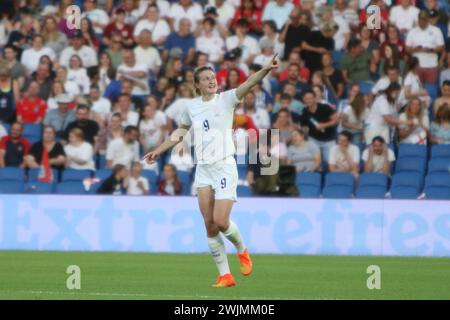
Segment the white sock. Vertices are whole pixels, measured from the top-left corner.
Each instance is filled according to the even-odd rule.
[[[225,274],[230,273],[225,247],[223,240],[219,232],[215,237],[209,237],[207,238],[210,251],[214,261],[216,264],[220,275],[224,275]]]
[[[243,241],[241,234],[237,225],[232,221],[230,221],[229,228],[225,231],[223,233],[226,238],[231,242],[233,243],[237,250],[240,254],[244,252],[246,248]]]

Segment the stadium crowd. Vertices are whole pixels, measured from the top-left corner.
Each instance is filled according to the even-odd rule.
[[[277,54],[281,65],[244,97],[235,112],[234,135],[241,142],[249,130],[279,129],[279,136],[270,136],[267,154],[277,157],[282,167],[295,168],[287,177],[295,180],[295,172],[350,173],[357,184],[361,173],[375,172],[388,176],[394,173],[397,150],[403,145],[423,145],[427,151],[435,144],[450,145],[450,40],[448,36],[450,5],[446,0],[230,0],[177,1],[155,0],[20,0],[2,1],[0,28],[0,166],[37,170],[40,182],[57,182],[70,169],[108,172],[102,179],[88,179],[100,194],[191,194],[190,186],[183,177],[192,175],[194,161],[188,143],[178,144],[173,152],[152,165],[140,162],[142,155],[161,143],[177,127],[188,100],[195,96],[193,78],[195,67],[210,65],[215,69],[219,86],[223,90],[235,88]],[[250,187],[255,194],[268,194],[278,191],[281,173],[277,177],[261,175],[262,163],[244,165],[240,172],[241,184]],[[373,29],[367,22],[366,7],[376,5],[380,10],[380,28]],[[73,4],[81,8],[80,28],[71,28],[66,9]],[[244,151],[237,148],[237,157],[243,156]],[[285,194],[299,194],[287,188]]]

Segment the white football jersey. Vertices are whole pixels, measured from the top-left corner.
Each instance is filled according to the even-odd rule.
[[[235,148],[232,135],[233,115],[235,106],[240,102],[236,95],[236,89],[226,91],[216,94],[212,100],[206,102],[202,101],[202,97],[195,98],[188,102],[186,110],[181,119],[180,124],[192,127],[193,135],[194,133],[195,161],[199,164],[212,164],[235,154]]]

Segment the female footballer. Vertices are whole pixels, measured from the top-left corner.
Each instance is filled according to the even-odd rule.
[[[241,272],[245,277],[252,272],[252,262],[237,225],[229,219],[232,207],[237,198],[236,192],[238,179],[237,165],[234,158],[235,148],[232,136],[233,115],[235,107],[254,85],[261,81],[271,70],[279,66],[275,55],[267,65],[252,75],[242,84],[238,88],[218,93],[218,86],[214,71],[212,68],[206,66],[198,68],[194,75],[194,85],[198,96],[189,102],[185,113],[181,119],[179,128],[174,131],[168,139],[155,149],[144,156],[145,161],[152,163],[162,154],[180,142],[191,126],[193,127],[195,155],[197,164],[194,185],[197,191],[199,207],[205,223],[208,245],[220,275],[213,287],[230,287],[235,285],[235,281],[230,272],[224,243],[220,233],[233,243],[237,250]]]

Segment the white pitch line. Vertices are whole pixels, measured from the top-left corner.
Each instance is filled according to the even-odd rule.
[[[226,299],[249,300],[284,300],[283,298],[273,297],[241,297],[219,296],[197,295],[193,296],[187,295],[172,295],[168,294],[154,295],[139,293],[118,293],[96,292],[70,292],[42,291],[19,291],[7,292],[12,293],[16,292],[18,293],[33,294],[46,295],[44,294],[53,295],[76,295],[99,296],[107,296],[130,297],[136,297],[159,298],[189,298],[214,299]]]

